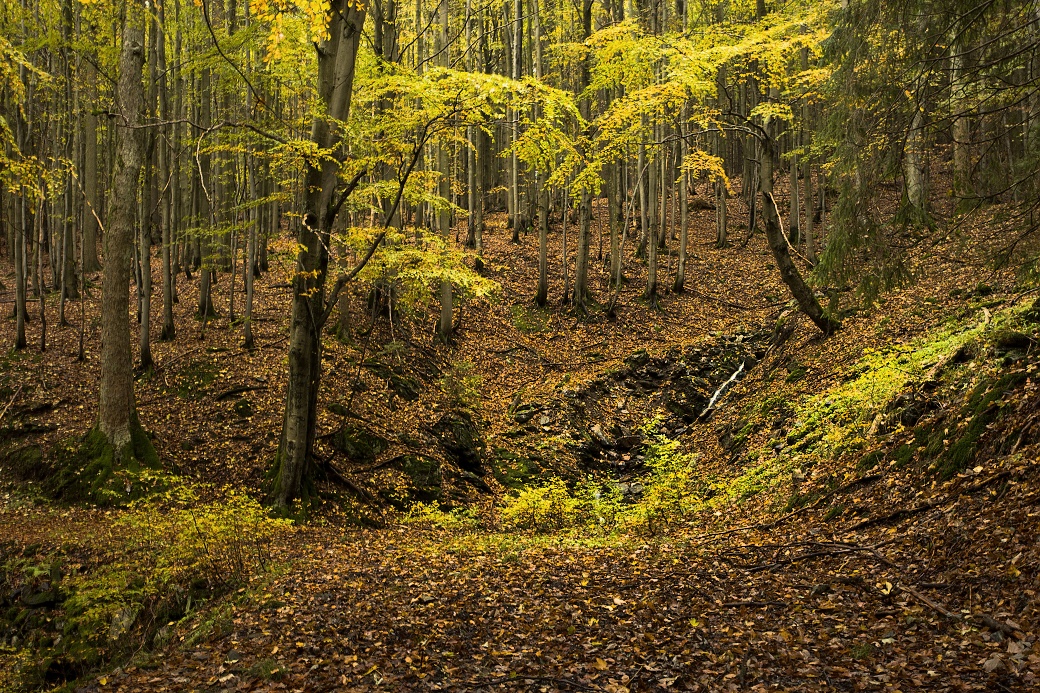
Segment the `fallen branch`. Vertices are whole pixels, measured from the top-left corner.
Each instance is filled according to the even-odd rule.
[[[512,682],[533,681],[565,686],[584,691],[598,691],[603,690],[597,687],[593,688],[572,679],[560,677],[530,676],[518,674],[514,675],[509,675],[490,680],[462,683],[459,684],[466,688],[480,688],[496,686],[506,683]]]
[[[367,502],[372,503],[375,499],[363,489],[343,475],[337,468],[332,465],[330,461],[314,455],[315,459],[319,464],[319,470],[331,481],[346,488],[358,497]]]
[[[930,599],[913,588],[899,584],[898,588],[945,618],[958,621],[969,621],[1009,636],[1014,634],[1017,629],[987,614],[968,616],[950,611],[938,603]]]
[[[963,495],[968,495],[979,491],[995,482],[1002,480],[1010,476],[1010,470],[1005,470],[967,488],[953,492],[939,499],[926,502],[909,509],[905,508],[894,511],[886,515],[865,520],[854,525],[845,531],[852,532],[857,531],[881,524],[886,524],[917,515],[941,506]]]
[[[0,420],[1,422],[7,412],[13,404],[17,397],[21,392],[24,386],[20,384],[14,393],[2,412],[0,412]]]
[[[772,521],[700,535],[697,539],[705,539],[719,537],[746,531],[772,529],[786,521],[818,507],[825,501],[838,494],[843,493],[860,485],[871,483],[882,478],[882,474],[873,474],[855,479],[839,488],[829,492],[812,503],[782,516]],[[700,541],[694,547],[700,546],[708,542]]]
[[[763,564],[747,567],[749,574],[767,570],[771,571],[784,566],[814,558],[861,552],[871,553],[880,562],[890,567],[898,569],[895,564],[880,554],[877,549],[881,544],[874,546],[865,546],[837,543],[830,543],[826,544],[814,544],[825,548],[781,559],[769,564]],[[797,546],[797,543],[790,546]]]
[[[789,605],[785,602],[781,601],[758,601],[751,600],[747,601],[736,601],[723,603],[721,606],[725,608],[746,607],[754,607],[752,608],[775,606],[785,608]]]
[[[268,386],[264,385],[241,385],[232,387],[214,397],[215,401],[223,401],[239,394],[253,391],[266,390]]]

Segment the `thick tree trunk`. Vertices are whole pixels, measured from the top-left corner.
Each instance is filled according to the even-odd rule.
[[[115,452],[118,464],[126,460],[132,442],[131,427],[137,424],[133,389],[129,315],[129,293],[134,247],[134,228],[138,181],[143,162],[145,131],[137,127],[144,100],[142,73],[144,58],[144,36],[140,21],[128,17],[124,28],[118,88],[119,98],[119,116],[112,122],[119,130],[119,143],[117,148],[108,226],[104,235],[104,251],[105,263],[102,279],[100,385],[98,429]]]
[[[299,250],[293,286],[289,344],[289,370],[283,427],[274,473],[273,501],[283,511],[300,496],[312,461],[311,454],[315,438],[317,413],[317,401],[321,372],[321,336],[329,255],[328,243],[335,216],[335,197],[340,166],[336,161],[325,160],[320,163],[309,163],[306,170],[306,193],[303,222],[297,235]],[[348,119],[354,79],[355,63],[364,24],[365,10],[346,0],[331,0],[329,39],[318,46],[318,93],[330,118],[318,117],[312,122],[311,139],[318,147],[340,153],[343,134],[328,121],[343,122]]]
[[[453,304],[453,289],[450,280],[442,279],[440,289],[440,314],[437,333],[439,339],[444,343],[450,338],[452,330]],[[449,0],[442,0],[440,9],[441,29],[439,40],[439,63],[446,68],[450,66],[449,53]],[[441,173],[440,186],[440,195],[447,203],[451,198],[451,169],[448,145],[443,143],[438,147],[439,159],[439,169]],[[446,243],[450,243],[451,211],[446,206],[438,213],[438,230],[444,237]]]

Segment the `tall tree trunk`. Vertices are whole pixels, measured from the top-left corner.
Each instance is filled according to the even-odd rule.
[[[621,259],[620,240],[625,222],[625,207],[627,196],[625,181],[626,160],[619,160],[611,167],[612,177],[610,208],[610,281],[620,281],[620,275]]]
[[[906,211],[912,223],[924,223],[928,220],[927,197],[923,159],[924,151],[924,115],[923,108],[915,104],[915,111],[912,118],[904,149],[903,165]]]
[[[536,186],[538,190],[537,219],[539,244],[538,267],[538,280],[535,301],[538,306],[542,307],[546,305],[548,297],[548,235],[549,223],[548,219],[549,211],[549,194],[544,182],[544,174],[539,173],[536,177]]]
[[[580,311],[586,311],[586,301],[589,296],[588,277],[589,254],[591,241],[592,201],[592,191],[586,186],[580,191],[579,214],[579,226],[575,260],[575,277],[573,297],[573,305]],[[592,16],[593,4],[592,0],[582,0],[582,37],[587,40],[592,34]],[[587,55],[581,61],[578,94],[584,93],[589,85],[590,77],[590,59]],[[580,108],[583,119],[587,122],[591,122],[591,104],[589,98],[585,97],[581,100]]]
[[[45,242],[45,232],[43,208],[44,202],[41,194],[39,212],[36,216],[37,230],[36,268],[37,274],[38,299],[40,323],[40,349],[41,353],[46,351],[47,324],[46,319],[46,286],[44,282],[44,260],[43,253]]]
[[[646,177],[647,173],[646,156],[646,147],[644,143],[640,142],[637,153],[636,168],[638,179],[638,192],[640,212],[640,235],[636,253],[638,257],[644,257],[646,244],[649,233],[649,221],[648,208],[650,204],[647,193]],[[643,116],[644,126],[645,130],[645,116]]]
[[[526,221],[522,219],[519,177],[519,159],[515,149],[511,153],[510,160],[509,183],[510,189],[512,228],[512,239],[514,243],[518,243],[520,239],[520,228]],[[511,62],[511,75],[514,80],[520,80],[522,72],[521,59],[522,54],[523,30],[522,0],[513,0],[513,34]],[[515,108],[510,110],[511,116],[510,124],[511,136],[511,143],[515,143],[519,133],[519,112]]]
[[[97,93],[97,73],[91,60],[85,60],[84,79],[87,91],[83,117],[84,157],[84,166],[79,175],[84,188],[85,208],[83,227],[83,238],[84,272],[95,272],[101,269],[97,249],[98,221],[103,213],[100,207],[100,198],[98,194],[98,148],[97,117],[95,113]]]
[[[198,259],[200,263],[199,294],[197,317],[201,319],[205,325],[206,320],[216,314],[212,299],[212,287],[216,263],[214,255],[212,234],[216,225],[216,221],[211,197],[214,183],[212,176],[211,156],[205,147],[199,153],[197,184],[198,223],[202,233],[198,240]],[[200,114],[201,125],[204,129],[210,127],[212,118],[212,103],[211,74],[209,68],[205,67],[201,70],[199,93],[201,103]]]
[[[141,459],[140,444],[148,445],[146,436],[133,434],[138,427],[133,389],[129,315],[129,290],[133,256],[138,183],[144,157],[145,131],[138,127],[144,100],[142,73],[144,62],[144,33],[139,8],[130,8],[123,32],[118,89],[119,116],[112,121],[119,131],[108,226],[104,235],[105,264],[102,279],[100,385],[98,431],[113,451],[115,464],[122,464],[134,457]]]
[[[169,341],[175,337],[175,327],[173,311],[175,275],[173,269],[174,238],[173,229],[173,211],[178,192],[172,171],[171,152],[167,139],[168,126],[162,126],[158,140],[159,181],[164,190],[160,204],[163,316],[160,340]],[[158,81],[159,117],[164,122],[169,120],[170,116],[165,39],[166,16],[165,11],[166,0],[162,0],[159,5],[156,21],[156,42]]]
[[[306,167],[304,218],[297,235],[298,253],[296,274],[294,278],[289,341],[289,369],[283,426],[274,473],[273,501],[284,510],[301,495],[312,459],[311,455],[316,433],[317,401],[321,372],[321,318],[325,310],[325,288],[329,260],[328,244],[336,214],[335,200],[340,164],[326,159],[319,163],[309,161]],[[354,79],[355,63],[364,25],[365,9],[347,0],[330,0],[329,39],[318,46],[318,94],[329,117],[316,117],[312,124],[311,139],[319,148],[341,154],[343,133],[334,124],[348,119]]]
[[[688,233],[689,227],[688,192],[690,183],[688,171],[683,171],[680,178],[680,201],[680,237],[677,269],[672,291],[679,292],[685,291],[685,276],[687,257]],[[686,143],[684,138],[680,138],[681,155],[679,165],[680,171],[686,154]],[[683,127],[685,131],[685,117]]]
[[[801,111],[801,127],[802,145],[805,149],[805,154],[802,160],[802,176],[804,189],[805,229],[804,238],[807,258],[811,264],[815,265],[817,258],[816,241],[814,235],[814,210],[811,157],[809,148],[811,144],[810,113],[809,105],[807,100],[803,100]],[[803,71],[808,70],[808,48],[803,48],[801,52],[801,66]]]
[[[953,143],[953,185],[954,195],[962,200],[971,195],[971,163],[970,152],[971,126],[967,110],[966,85],[964,76],[966,64],[965,47],[961,40],[951,40],[950,51],[950,99],[952,123],[951,132]],[[961,30],[959,22],[954,29],[955,34]]]
[[[442,278],[440,289],[440,314],[437,333],[440,341],[448,341],[452,331],[453,303],[453,290],[450,280]],[[449,24],[449,0],[441,0],[441,30],[439,38],[439,61],[445,69],[450,65]],[[451,196],[450,178],[451,174],[448,144],[443,143],[438,147],[439,157],[439,169],[441,173],[440,193],[447,203]],[[450,243],[450,225],[451,211],[445,206],[439,213],[438,229],[444,237],[446,243]]]

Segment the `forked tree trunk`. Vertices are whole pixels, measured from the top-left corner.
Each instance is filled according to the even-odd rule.
[[[300,496],[309,470],[316,429],[317,401],[321,372],[321,317],[325,310],[325,289],[329,259],[328,246],[336,210],[335,201],[340,166],[337,161],[325,159],[320,162],[309,161],[305,171],[306,193],[303,219],[297,235],[299,249],[293,286],[289,346],[289,369],[283,427],[274,472],[273,502],[284,511]],[[312,121],[311,139],[321,149],[341,153],[343,134],[329,122],[345,122],[349,115],[357,54],[364,26],[365,8],[347,0],[330,0],[329,39],[318,46],[318,93],[328,117],[318,116]]]

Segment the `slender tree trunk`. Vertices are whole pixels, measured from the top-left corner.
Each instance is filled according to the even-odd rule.
[[[549,206],[548,192],[545,188],[544,179],[544,174],[539,173],[536,177],[536,186],[538,191],[537,219],[539,239],[538,272],[539,271],[535,301],[538,306],[542,307],[546,305],[548,297],[548,236],[549,224],[548,220]]]
[[[761,154],[760,171],[760,187],[762,199],[762,212],[767,240],[783,280],[790,290],[800,308],[824,334],[829,335],[840,328],[840,323],[829,315],[825,313],[811,290],[801,276],[789,253],[789,245],[780,225],[779,211],[773,196],[773,143],[771,138],[767,136],[760,141],[759,150]]]
[[[673,289],[677,293],[685,290],[685,279],[689,224],[688,201],[689,175],[687,171],[682,171],[680,183],[680,237],[677,269]],[[683,152],[683,158],[685,158],[685,140],[681,140],[681,145]],[[680,160],[680,169],[682,162]]]
[[[638,178],[638,190],[640,213],[640,236],[636,253],[638,257],[644,257],[647,239],[649,235],[649,218],[648,211],[649,203],[647,193],[646,178],[647,172],[645,144],[641,142],[638,146],[636,166]]]
[[[41,199],[39,207],[39,212],[36,216],[37,232],[36,269],[37,273],[38,299],[40,322],[40,349],[41,353],[46,351],[47,326],[46,315],[46,286],[44,282],[44,262],[43,251],[45,240],[44,213],[43,215],[44,202],[41,194]]]
[[[102,214],[97,186],[99,171],[98,164],[97,117],[94,112],[96,107],[97,81],[97,73],[91,61],[87,59],[84,70],[84,81],[87,92],[87,102],[84,109],[83,122],[84,152],[84,166],[80,176],[83,186],[86,206],[83,225],[83,236],[84,272],[95,272],[101,269],[97,251],[98,220]]]
[[[621,263],[620,248],[620,240],[625,222],[625,202],[627,195],[625,180],[625,173],[626,161],[620,159],[611,167],[612,177],[610,208],[611,215],[610,222],[610,281],[620,280],[620,267]]]
[[[563,202],[562,227],[562,265],[564,285],[562,299],[562,303],[566,304],[571,300],[570,273],[568,251],[568,222],[569,192],[565,187],[562,193]]]
[[[172,172],[171,152],[165,136],[160,136],[158,141],[159,181],[164,190],[160,204],[163,315],[160,341],[171,341],[175,335],[175,327],[173,311],[175,275],[173,269],[174,236],[173,231],[173,205],[178,196],[178,192]],[[170,117],[165,40],[165,0],[158,5],[158,13],[156,21],[156,43],[158,82],[159,116],[162,121],[167,121]],[[169,127],[163,126],[159,134],[166,135]]]
[[[211,196],[215,187],[211,172],[211,156],[204,147],[199,155],[197,183],[198,203],[198,219],[201,230],[201,236],[198,240],[200,278],[197,316],[205,323],[208,318],[217,315],[212,300],[212,287],[216,262],[214,255],[212,235],[216,222]],[[212,116],[211,76],[209,68],[203,68],[201,72],[199,94],[201,105],[200,119],[203,128],[210,128]]]
[[[26,209],[29,203],[24,194],[19,199],[20,216],[20,225],[14,229],[15,242],[14,247],[15,282],[15,305],[16,333],[14,347],[17,351],[23,349],[27,346],[25,327],[27,318],[26,296],[27,292],[27,271],[25,261],[26,253],[25,242],[27,231],[27,214]]]

